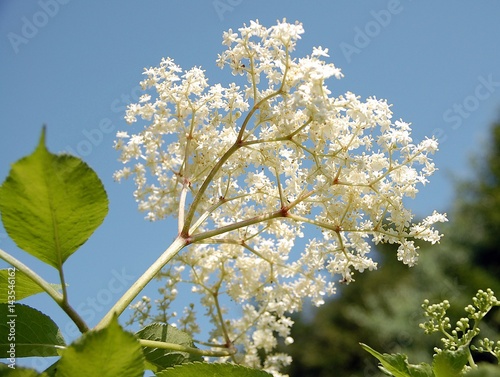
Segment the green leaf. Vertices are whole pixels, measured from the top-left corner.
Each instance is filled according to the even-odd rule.
[[[0,286],[7,288],[0,290],[0,303],[7,303],[13,300],[10,298],[15,297],[13,301],[19,301],[32,295],[44,292],[43,289],[20,270],[12,268],[0,270]],[[60,290],[61,285],[53,284],[52,285],[56,290]],[[10,289],[11,285],[13,289]]]
[[[12,368],[5,364],[0,363],[0,376],[3,377],[48,377],[48,375],[44,373],[40,373],[37,371],[33,369],[31,369],[20,367],[14,364],[16,368]]]
[[[421,363],[417,365],[411,364],[408,365],[408,369],[410,373],[410,376],[415,377],[435,377],[431,365],[430,365],[426,363]]]
[[[136,336],[141,339],[151,340],[177,344],[188,347],[194,347],[193,341],[190,335],[167,324],[161,323],[154,323],[147,326],[136,333]],[[146,359],[154,371],[158,371],[174,365],[183,363],[189,361],[200,361],[202,360],[201,356],[178,351],[169,350],[156,348],[144,347],[143,351]]]
[[[56,377],[86,377],[90,376],[111,377],[142,377],[144,373],[144,357],[139,343],[134,335],[123,330],[115,317],[111,322],[109,326],[101,330],[86,333],[63,352],[57,366]]]
[[[54,155],[45,148],[45,129],[43,129],[39,144],[32,154],[19,160],[12,165],[10,173],[0,188],[0,210],[5,230],[18,246],[39,259],[60,270],[66,259],[84,243],[102,222],[108,211],[107,195],[101,182],[94,171],[80,159],[69,155]]]
[[[378,359],[382,365],[382,367],[396,377],[434,377],[434,375],[431,366],[425,363],[422,363],[418,365],[409,364],[406,355],[402,354],[381,354],[365,344],[361,344],[362,348]]]
[[[17,303],[13,305],[9,305],[4,303],[0,303],[0,336],[0,355],[9,355],[14,352],[16,357],[49,356],[59,356],[58,349],[66,345],[60,331],[55,323],[48,316],[29,306]]]
[[[172,368],[168,368],[163,371],[156,374],[157,377],[188,377],[199,376],[222,377],[270,377],[272,375],[264,371],[249,368],[238,365],[223,363],[205,363],[196,362],[192,363],[189,363],[176,366]]]
[[[468,362],[468,349],[465,347],[461,347],[455,351],[445,350],[435,355],[433,361],[433,369],[436,377],[456,377],[462,375],[462,371],[464,367]]]

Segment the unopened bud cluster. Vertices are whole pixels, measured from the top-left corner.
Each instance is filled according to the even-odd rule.
[[[464,309],[468,316],[460,318],[456,323],[455,328],[451,330],[450,318],[446,315],[450,305],[449,301],[445,300],[440,303],[430,305],[429,300],[425,300],[422,306],[427,321],[419,325],[428,334],[439,332],[445,336],[441,339],[443,345],[443,349],[435,348],[436,353],[440,353],[444,350],[455,351],[461,348],[469,347],[473,350],[490,353],[498,358],[500,355],[500,341],[495,342],[485,338],[478,341],[479,347],[471,344],[474,338],[480,333],[480,329],[479,325],[481,321],[490,311],[493,307],[500,306],[500,300],[499,302],[490,288],[485,291],[479,290],[472,300],[473,304],[466,306]]]

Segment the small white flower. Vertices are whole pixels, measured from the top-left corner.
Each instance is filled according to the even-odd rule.
[[[328,52],[328,48],[323,49],[320,45],[319,47],[313,47],[313,51],[312,56],[318,56],[329,57]]]
[[[160,277],[166,283],[156,304],[172,318],[175,312],[169,307],[179,294],[177,284],[188,284],[199,302],[182,310],[179,326],[195,333],[195,306],[201,305],[200,313],[206,313],[214,326],[208,340],[225,344],[228,337],[244,353],[240,362],[255,367],[263,367],[278,377],[280,369],[291,361],[288,355],[272,354],[279,337],[291,345],[289,313],[300,311],[306,298],[318,306],[324,304],[326,296],[335,294],[335,281],[352,282],[356,273],[375,269],[378,265],[371,257],[371,244],[383,242],[398,244],[397,259],[411,266],[419,260],[414,238],[436,244],[442,237],[433,225],[447,220],[445,215],[435,213],[415,225],[413,213],[404,206],[405,198],[414,197],[436,169],[429,156],[439,148],[436,139],[426,139],[416,145],[412,140],[410,124],[400,120],[393,122],[389,103],[373,97],[364,100],[349,92],[334,98],[326,84],[327,79],[344,77],[339,69],[322,59],[329,57],[327,48],[315,47],[310,56],[295,58],[292,53],[304,30],[300,23],[290,24],[284,20],[269,28],[253,21],[234,32],[230,30],[223,34],[224,51],[217,57],[219,67],[227,66],[240,82],[224,87],[220,84],[210,86],[203,70],[197,67],[184,71],[169,58],[163,59],[159,66],[146,69],[142,87],[150,90],[127,108],[125,120],[136,127],[133,135],[119,131],[114,147],[121,153],[120,160],[127,166],[115,173],[115,179],[132,177],[136,186],[134,196],[147,219],[155,221],[175,214],[191,244],[174,258]],[[294,249],[296,238],[307,235],[310,224],[321,230],[321,235],[309,241],[301,252]],[[144,299],[138,307],[141,319],[150,313]],[[230,300],[242,310],[229,310],[222,304]],[[262,365],[259,355],[261,351],[268,353]],[[146,122],[142,129],[135,125],[140,118]]]
[[[124,131],[119,131],[118,133],[117,131],[116,137],[120,139],[123,138],[129,138],[128,132]]]

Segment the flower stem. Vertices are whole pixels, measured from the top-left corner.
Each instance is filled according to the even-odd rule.
[[[244,220],[225,226],[215,229],[196,234],[190,237],[191,243],[195,243],[205,239],[229,232],[240,228],[259,223],[267,221],[272,219],[284,217],[282,210],[277,210],[272,212],[264,214],[248,219]]]
[[[124,311],[143,289],[156,275],[180,250],[188,244],[183,237],[178,236],[174,241],[162,254],[133,284],[115,304],[96,326],[95,330],[101,329],[107,326],[113,317],[114,315],[119,316]]]
[[[184,225],[181,234],[187,236],[196,211],[199,204],[202,199],[205,192],[215,176],[222,167],[227,161],[237,150],[243,146],[243,137],[249,121],[262,104],[271,99],[281,94],[282,92],[278,91],[270,94],[262,99],[256,104],[253,107],[246,116],[240,129],[235,143],[225,152],[211,170],[200,187],[194,198],[187,215],[186,214]]]

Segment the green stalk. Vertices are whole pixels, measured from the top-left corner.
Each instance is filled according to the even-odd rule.
[[[157,274],[181,249],[187,245],[186,240],[179,235],[174,241],[162,254],[133,284],[115,304],[96,326],[95,330],[101,329],[107,326],[112,319],[114,315],[119,316],[131,303],[144,288]]]
[[[179,345],[179,344],[156,341],[143,339],[139,339],[140,344],[145,347],[156,348],[176,351],[185,352],[192,354],[203,356],[218,357],[231,356],[236,352],[230,349],[221,351],[203,350],[197,348]]]
[[[245,220],[240,221],[232,224],[198,234],[191,236],[190,239],[191,243],[195,243],[202,240],[222,234],[251,225],[267,221],[275,218],[279,218],[284,217],[283,210],[278,210],[268,213],[264,214]]]
[[[44,279],[23,263],[0,248],[0,258],[2,259],[22,272],[45,291],[63,310],[74,322],[82,333],[87,332],[89,329],[87,325],[79,315],[68,303],[63,295],[56,290]]]

